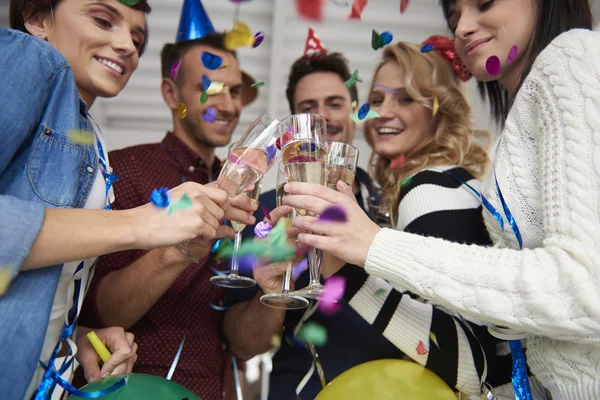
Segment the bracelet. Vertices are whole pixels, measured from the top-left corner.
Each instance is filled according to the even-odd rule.
[[[187,245],[190,241],[186,241],[186,242],[178,244],[175,247],[190,260],[194,263],[199,264],[200,262],[198,259],[193,256],[188,252]]]

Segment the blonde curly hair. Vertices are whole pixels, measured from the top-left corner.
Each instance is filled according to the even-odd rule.
[[[406,161],[401,167],[391,168],[391,160],[372,152],[369,162],[369,174],[382,189],[382,203],[390,205],[389,209],[392,214],[392,223],[396,225],[401,181],[419,171],[432,166],[453,165],[463,167],[476,177],[481,178],[486,174],[490,162],[486,149],[474,139],[481,138],[487,140],[486,147],[491,143],[491,132],[475,130],[470,106],[462,90],[462,84],[447,60],[433,51],[422,53],[416,45],[404,42],[399,42],[384,48],[382,61],[378,64],[373,75],[370,93],[378,71],[389,62],[397,63],[404,72],[404,88],[412,99],[432,110],[434,99],[438,99],[439,108],[433,120],[433,134],[404,156]],[[374,143],[371,134],[371,124],[368,120],[363,131],[366,141],[374,149]]]

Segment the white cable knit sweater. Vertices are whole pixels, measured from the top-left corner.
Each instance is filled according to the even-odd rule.
[[[523,250],[519,250],[515,235],[506,220],[504,232],[488,212],[484,211],[486,224],[496,248],[467,246],[386,229],[379,232],[369,251],[365,266],[369,273],[384,278],[435,302],[476,318],[529,333],[527,359],[532,371],[551,393],[554,400],[575,399],[600,399],[600,34],[585,30],[573,30],[559,36],[541,53],[517,95],[504,129],[494,168],[502,193],[523,237]],[[503,214],[492,172],[482,187],[484,196]]]

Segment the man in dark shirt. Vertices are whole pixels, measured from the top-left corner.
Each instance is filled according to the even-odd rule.
[[[117,325],[134,332],[139,348],[134,372],[166,377],[184,337],[185,342],[172,379],[192,391],[205,400],[222,400],[225,365],[221,326],[221,306],[223,292],[208,281],[213,274],[208,263],[212,242],[193,240],[184,249],[201,263],[191,262],[189,258],[175,247],[142,251],[127,251],[100,257],[84,307],[81,320],[90,327]],[[227,145],[238,122],[242,107],[257,95],[243,83],[243,76],[234,53],[224,48],[224,35],[213,33],[199,39],[164,45],[161,55],[162,73],[161,93],[173,116],[173,131],[168,133],[161,143],[135,146],[109,153],[110,162],[119,177],[114,186],[116,199],[113,209],[128,209],[147,203],[153,189],[160,187],[172,188],[186,181],[207,184],[217,178],[222,164],[215,156],[215,148]],[[230,201],[242,200],[237,210],[232,208],[226,216],[252,225],[256,220],[247,212],[258,208],[245,195]],[[201,102],[203,73],[212,80],[224,83],[223,93],[209,96],[205,102]],[[200,60],[204,51],[220,57],[227,68],[209,71]],[[216,111],[216,119],[211,122],[202,117],[210,106]],[[233,236],[233,229],[222,225],[217,234]]]
[[[356,108],[357,94],[356,85],[349,88],[343,83],[351,77],[346,60],[340,53],[332,53],[322,57],[297,59],[291,68],[286,93],[292,113],[313,113],[323,115],[327,120],[328,140],[351,143],[356,126],[349,116]],[[351,308],[347,303],[343,302],[340,311],[332,316],[325,316],[316,311],[310,319],[326,328],[328,339],[327,344],[317,350],[327,380],[329,381],[350,368],[368,361],[385,358],[401,358],[403,354]],[[248,289],[232,292],[228,303],[236,303],[226,313],[224,325],[232,352],[243,360],[271,349],[273,336],[281,336],[283,326],[287,333],[292,332],[306,310],[288,311],[270,308],[260,303],[260,297],[265,293],[281,291],[281,286],[270,288],[259,280],[260,287],[255,290]],[[269,400],[294,400],[296,387],[311,367],[312,356],[305,348],[292,346],[282,338],[280,347],[273,359],[273,369],[271,373]],[[365,210],[371,186],[368,173],[358,168],[355,179],[354,192],[358,202]],[[313,399],[322,388],[319,378],[315,372],[300,395],[303,400]],[[275,207],[275,190],[260,195],[260,204],[271,210]],[[295,283],[296,289],[307,286],[310,274],[306,270]],[[259,210],[255,215],[259,222],[264,216]],[[252,227],[243,232],[249,236],[253,236]],[[360,157],[369,157],[366,153]]]

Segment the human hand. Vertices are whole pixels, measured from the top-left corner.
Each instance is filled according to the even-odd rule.
[[[77,331],[76,345],[78,350],[76,357],[83,369],[85,378],[89,383],[106,376],[127,373],[131,373],[134,365],[138,358],[137,353],[138,345],[134,341],[134,336],[131,332],[126,332],[120,327],[113,327],[95,330],[97,336],[113,355],[105,362],[101,369],[99,366],[100,358],[86,335],[91,329],[86,327],[78,326]]]

